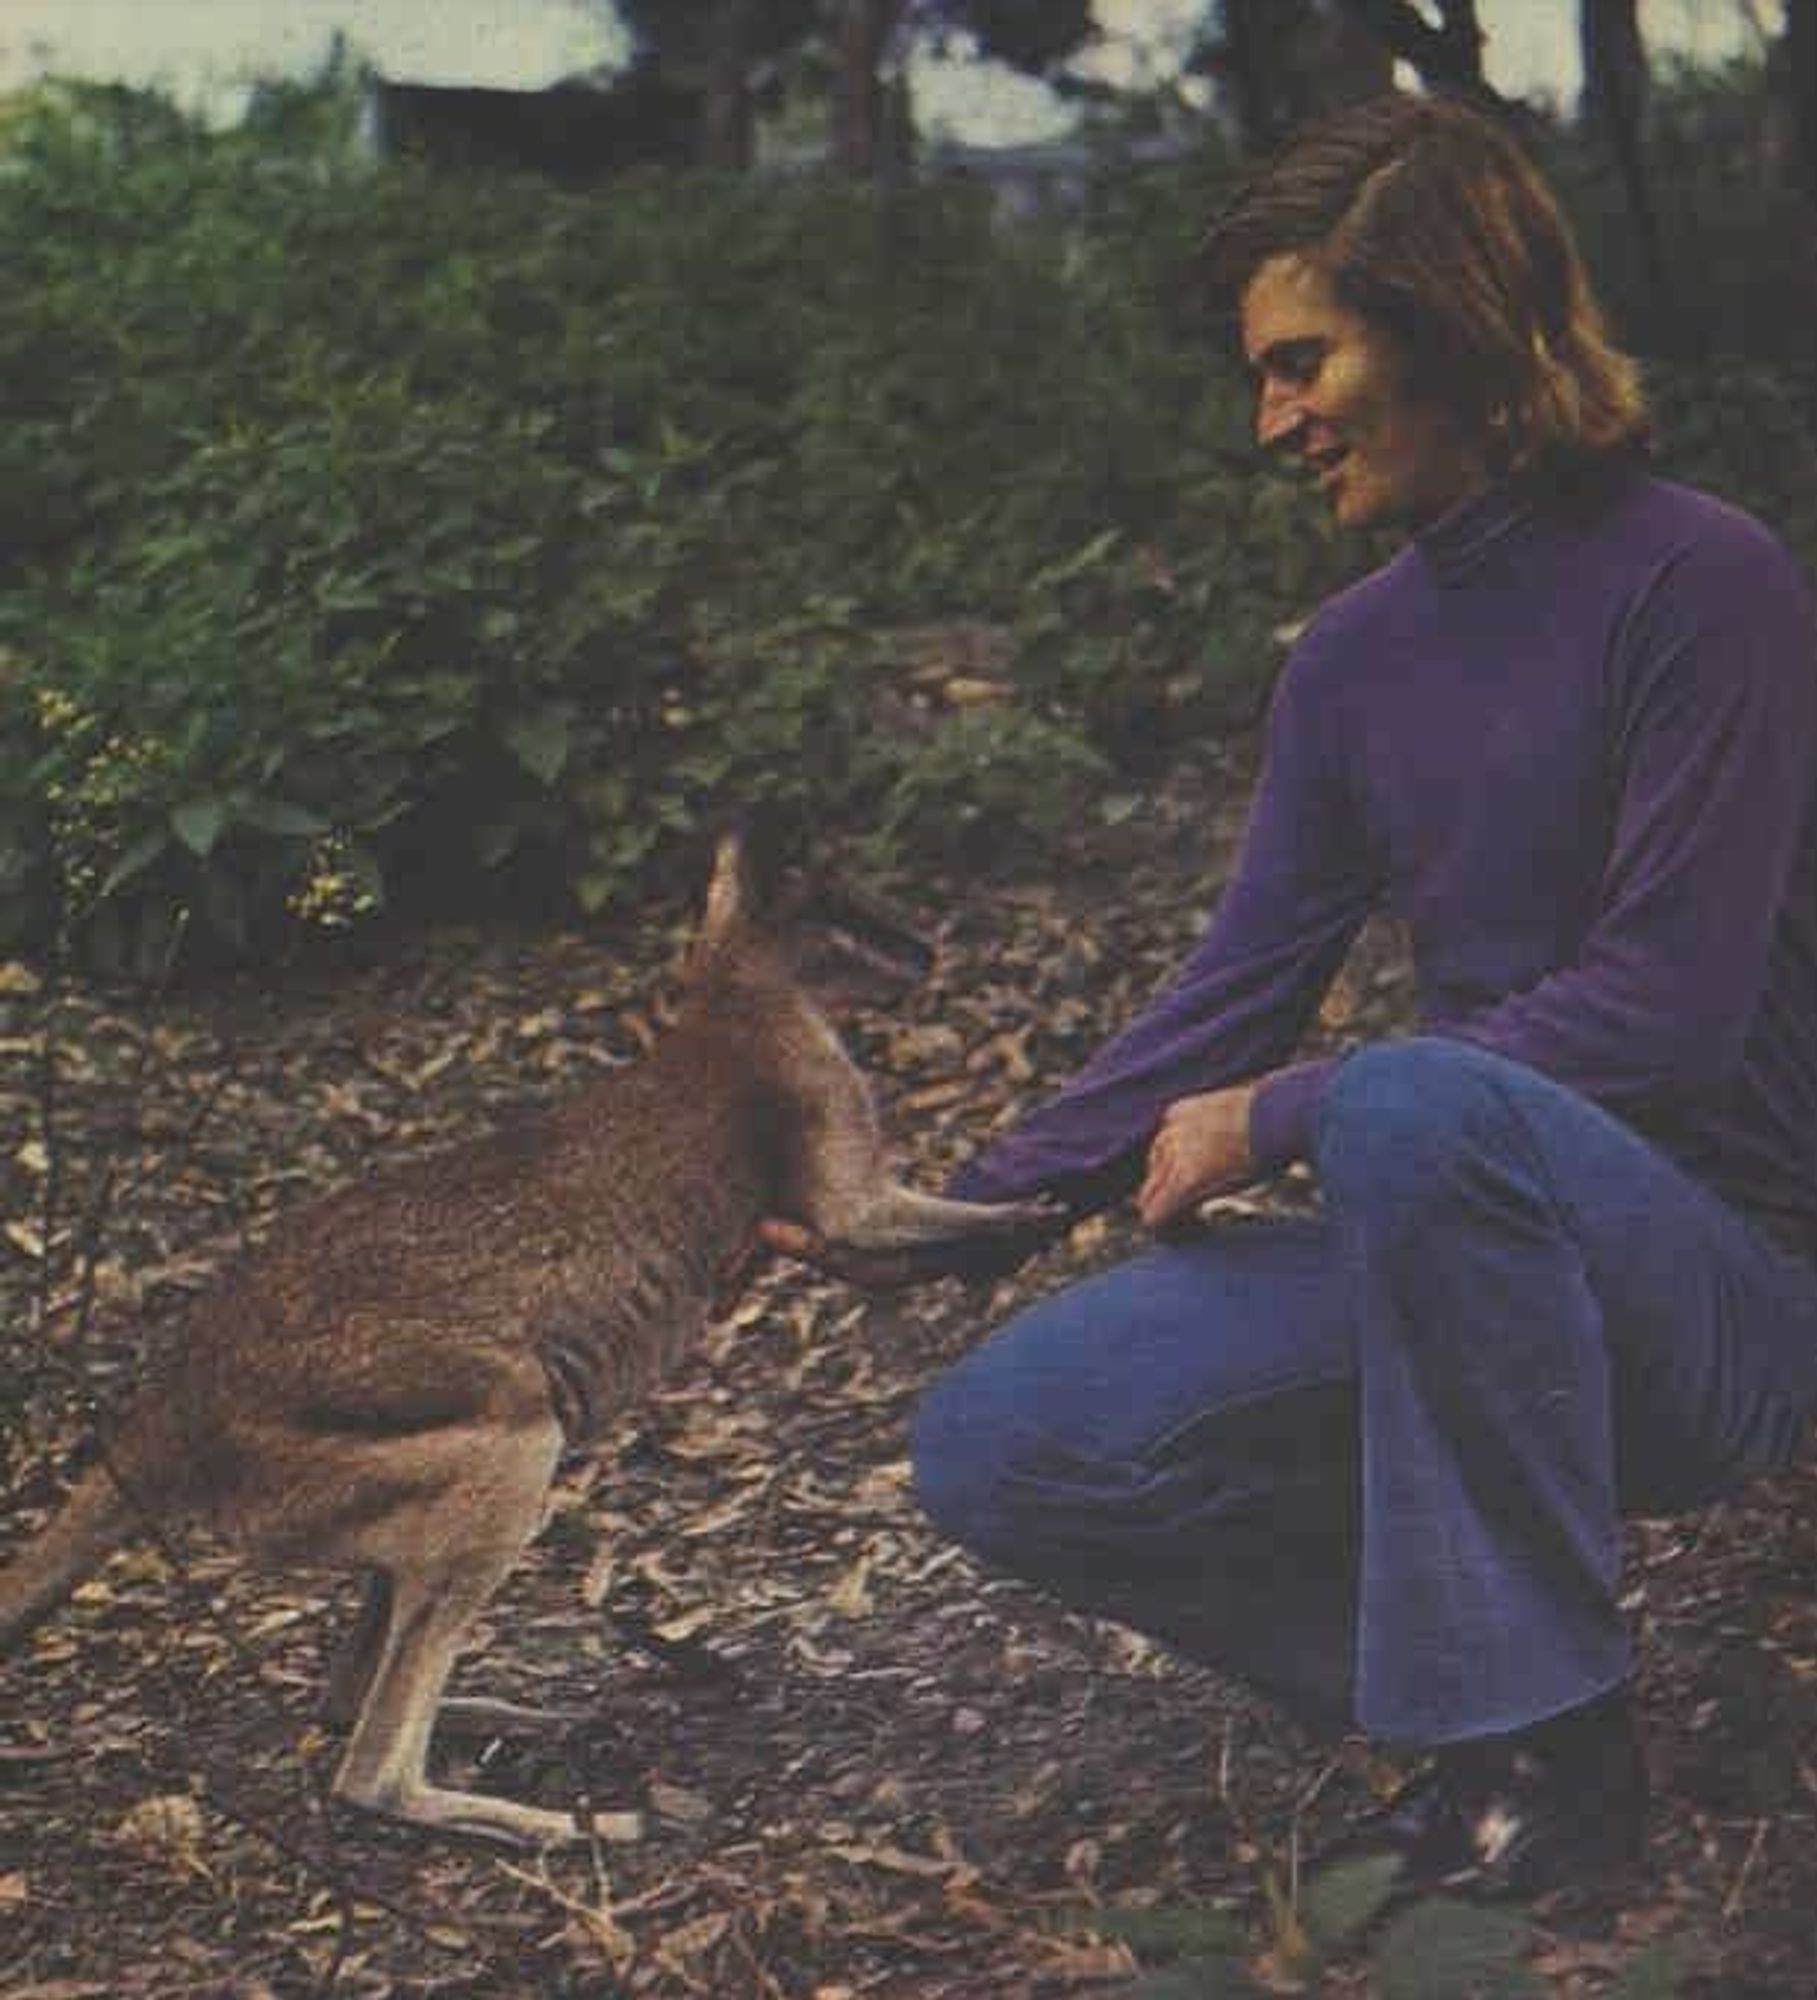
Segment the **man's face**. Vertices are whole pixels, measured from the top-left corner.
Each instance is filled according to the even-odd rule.
[[[1339,302],[1326,275],[1315,263],[1297,254],[1282,254],[1262,263],[1244,293],[1241,311],[1242,344],[1257,387],[1256,430],[1258,442],[1307,468],[1329,499],[1336,519],[1345,526],[1421,528],[1487,479],[1482,451],[1466,440],[1450,415],[1412,393],[1395,344]]]

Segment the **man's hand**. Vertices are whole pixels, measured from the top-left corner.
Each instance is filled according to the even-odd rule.
[[[1245,1084],[1175,1100],[1166,1110],[1149,1148],[1146,1176],[1135,1200],[1142,1223],[1157,1230],[1180,1219],[1202,1200],[1244,1185],[1256,1176],[1248,1139],[1250,1105],[1257,1086]]]
[[[834,1243],[801,1225],[779,1217],[765,1217],[758,1225],[757,1234],[764,1247],[818,1268],[864,1291],[891,1291],[952,1276],[977,1284],[1007,1275],[1059,1232],[1067,1218],[1057,1206],[1052,1217],[1014,1230],[945,1239],[913,1247],[891,1250],[859,1249]]]

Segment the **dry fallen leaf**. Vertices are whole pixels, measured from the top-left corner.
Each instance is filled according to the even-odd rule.
[[[515,1879],[493,1853],[332,1813],[305,1820],[297,1772],[328,1776],[341,1739],[316,1727],[323,1645],[305,1624],[312,1585],[196,1564],[196,1589],[244,1637],[264,1625],[257,1675],[120,1563],[97,1605],[32,1639],[28,1720],[67,1752],[20,1764],[0,1790],[0,1923],[37,1953],[0,1980],[8,2000],[159,2000],[178,1988],[250,2000],[320,1985],[334,1952],[349,2000],[433,1991],[622,1992],[631,2000],[915,2000],[928,1994],[1079,2000],[1135,1972],[1128,1947],[1064,1935],[1086,1892],[1250,1898],[1309,1774],[1300,1744],[1233,1695],[978,1567],[929,1528],[909,1494],[906,1426],[920,1390],[1006,1311],[1082,1264],[1131,1247],[1126,1215],[1097,1216],[986,1301],[939,1287],[885,1304],[784,1266],[761,1280],[670,1386],[627,1418],[595,1465],[564,1472],[556,1516],[495,1607],[475,1685],[588,1715],[566,1740],[488,1744],[471,1781],[483,1789],[645,1804],[652,1836],[637,1846],[573,1850]],[[89,1168],[116,1150],[129,1197],[107,1235],[89,1344],[105,1392],[130,1381],[144,1340],[277,1213],[388,1158],[459,1138],[582,1067],[622,1058],[641,1032],[618,1016],[676,942],[637,928],[501,953],[471,934],[312,981],[172,1002],[178,1033],[70,994],[64,1215],[82,1214]],[[1616,1919],[1630,1953],[1649,1930],[1687,1931],[1712,1989],[1805,2000],[1809,1970],[1768,1956],[1808,1904],[1809,1865],[1792,1838],[1763,1845],[1740,1920],[1714,1927],[1741,1860],[1721,1808],[1743,1762],[1794,1746],[1733,1808],[1736,1826],[1778,1809],[1791,1828],[1817,1791],[1797,1762],[1817,1645],[1807,1581],[1817,1570],[1817,1475],[1803,1470],[1693,1531],[1643,1529],[1650,1706],[1666,1723],[1661,1902]],[[1213,892],[1243,804],[1236,781],[1172,822],[1190,870],[954,894],[929,985],[887,1016],[867,1009],[856,1023],[907,1178],[931,1187],[1080,1060],[1177,962]],[[212,1786],[345,1870],[356,1921],[255,1832],[206,1807],[206,1877],[113,1843],[109,1831],[144,1793],[178,1793],[204,1758]],[[37,1125],[34,1095],[0,1076],[0,1215],[35,1224],[43,1175],[11,1150]],[[73,1240],[33,1260],[0,1242],[0,1285],[75,1299]],[[1695,1649],[1717,1631],[1737,1667],[1771,1629],[1758,1703],[1708,1675]],[[1404,994],[1384,972],[1353,981],[1353,1029],[1373,1034]],[[180,1142],[231,1042],[235,1077],[196,1149]],[[654,1620],[705,1620],[713,1629],[663,1655],[646,1641]],[[1155,807],[1144,794],[1115,830],[1133,837]],[[27,1487],[17,1526],[41,1514],[51,1489]],[[43,1051],[25,1037],[11,1051],[27,1080]],[[126,1086],[142,1047],[153,1059],[141,1091]],[[69,1852],[54,1881],[37,1854]]]
[[[730,1928],[732,1920],[727,1912],[717,1911],[707,1913],[664,1933],[654,1946],[657,1956],[673,1962],[684,1961],[707,1951],[722,1940]]]
[[[685,1826],[700,1826],[713,1816],[712,1802],[702,1794],[681,1786],[655,1781],[648,1787],[650,1807],[664,1819]]]
[[[23,1220],[8,1220],[4,1226],[4,1234],[23,1255],[35,1261],[40,1261],[45,1257],[46,1244],[41,1229],[37,1224]]]
[[[855,1618],[866,1616],[875,1608],[869,1585],[873,1557],[867,1552],[857,1559],[828,1594],[826,1601],[829,1607],[840,1616]]]
[[[207,1874],[201,1850],[206,1826],[199,1806],[189,1794],[173,1793],[149,1797],[130,1810],[113,1828],[113,1838],[118,1845],[146,1859],[160,1860],[182,1871]]]

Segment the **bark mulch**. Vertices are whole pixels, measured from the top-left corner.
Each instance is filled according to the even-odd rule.
[[[1295,1851],[1352,1815],[1389,1774],[1362,1746],[1311,1743],[1242,1691],[1120,1629],[1077,1618],[941,1543],[908,1491],[904,1418],[925,1383],[1017,1302],[1134,1242],[1120,1217],[1092,1225],[988,1296],[948,1285],[875,1302],[799,1271],[770,1272],[591,1464],[567,1470],[548,1531],[492,1610],[457,1683],[580,1712],[555,1736],[445,1746],[463,1782],[645,1816],[642,1838],[536,1861],[384,1827],[324,1804],[335,1741],[318,1719],[321,1655],[351,1596],[332,1576],[250,1574],[213,1547],[124,1552],[0,1668],[0,1991],[10,2000],[132,2000],[132,1996],[702,1996],[730,2000],[1040,2000],[1132,1990],[1140,1966],[1113,1912],[1161,1908],[1222,1928],[1249,1977],[1288,1992],[1516,1992],[1483,1973],[1417,1988],[1352,1947],[1318,1962],[1291,1910]],[[0,1350],[9,1544],[44,1515],[81,1457],[87,1397],[113,1398],[182,1301],[275,1212],[385,1160],[457,1138],[634,1052],[650,1031],[686,913],[589,936],[442,932],[151,1003],[91,990],[49,999],[19,967],[0,972]],[[1650,1872],[1621,1905],[1539,1910],[1524,1941],[1525,1991],[1808,2000],[1817,1989],[1817,1473],[1805,1466],[1691,1521],[1635,1525],[1627,1602],[1639,1633],[1658,1808]],[[1040,880],[930,886],[941,950],[935,977],[898,1013],[849,1022],[914,1177],[932,1184],[995,1124],[1062,1078],[1179,958],[1218,888],[1246,791],[1241,756],[1208,750],[1083,833],[1068,866]],[[1381,1033],[1406,1018],[1406,968],[1388,937],[1366,940],[1325,1017],[1325,1036]],[[1177,1968],[1148,1991],[1224,1992],[1215,1970]],[[42,1044],[58,1046],[48,1143]],[[44,1242],[47,1181],[70,1230]]]

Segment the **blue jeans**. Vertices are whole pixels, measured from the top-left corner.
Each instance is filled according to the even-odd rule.
[[[1629,1639],[1617,1600],[1622,1514],[1693,1507],[1794,1456],[1817,1409],[1817,1274],[1615,1119],[1539,1074],[1456,1041],[1431,1038],[1377,1045],[1344,1062],[1327,1092],[1315,1143],[1323,1212],[1316,1219],[1247,1221],[1161,1246],[1026,1309],[941,1379],[922,1403],[913,1438],[919,1496],[936,1523],[984,1558],[1049,1588],[1075,1608],[1124,1621],[1257,1685],[1312,1721],[1422,1747],[1521,1728],[1592,1698],[1628,1676]]]

